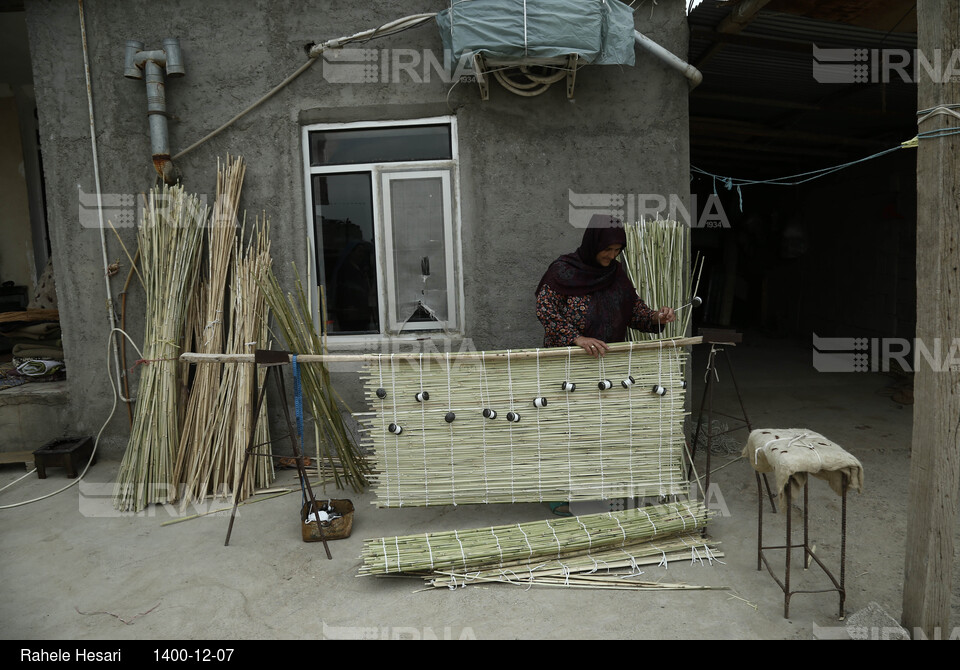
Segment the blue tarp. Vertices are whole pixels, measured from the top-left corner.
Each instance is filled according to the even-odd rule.
[[[616,0],[453,0],[451,7],[439,13],[437,19],[445,49],[451,52],[455,60],[478,53],[491,57],[511,59],[556,57],[576,54],[589,64],[634,64],[634,27],[632,9]]]

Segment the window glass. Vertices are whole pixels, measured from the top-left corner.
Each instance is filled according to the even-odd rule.
[[[311,166],[358,164],[429,160],[447,160],[452,158],[452,154],[449,125],[422,125],[402,127],[320,131],[310,133],[309,146]]]
[[[389,197],[394,259],[396,320],[402,325],[438,321],[446,322],[448,318],[446,251],[444,220],[443,184],[440,177],[423,178],[394,178],[389,180]]]
[[[312,178],[318,259],[317,264],[325,280],[325,297],[327,313],[327,331],[331,333],[379,333],[379,304],[378,300],[372,190],[370,172],[316,175]]]

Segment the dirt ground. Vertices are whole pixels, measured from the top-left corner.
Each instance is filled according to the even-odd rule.
[[[418,579],[358,577],[363,539],[551,518],[545,504],[377,509],[371,493],[326,491],[326,496],[351,498],[357,508],[352,536],[329,543],[333,559],[328,561],[320,544],[302,542],[298,514],[300,497],[293,471],[281,471],[277,484],[294,492],[242,507],[229,546],[223,546],[228,522],[225,511],[179,522],[161,507],[136,517],[111,513],[108,498],[118,461],[99,459],[81,483],[57,495],[23,505],[71,482],[55,470],[44,481],[24,474],[23,466],[3,466],[0,476],[0,515],[3,597],[0,601],[3,640],[33,641],[35,646],[62,641],[208,640],[411,639],[652,639],[814,639],[894,637],[901,614],[912,412],[904,391],[904,380],[877,373],[818,373],[812,368],[810,344],[747,338],[744,344],[728,350],[753,428],[802,427],[824,434],[861,460],[865,476],[865,489],[848,497],[845,619],[840,621],[838,593],[801,593],[792,597],[789,618],[784,616],[784,596],[767,570],[757,570],[757,495],[753,470],[739,455],[746,431],[732,432],[712,453],[710,506],[717,511],[707,530],[724,555],[715,561],[676,560],[665,567],[644,567],[645,580],[711,587],[694,590],[609,591],[496,584],[426,590]],[[839,572],[841,502],[822,481],[811,483],[810,542],[826,565]],[[728,372],[720,365],[714,409],[733,415],[739,410]],[[954,561],[952,627],[942,637],[960,636],[960,561]],[[707,349],[703,344],[694,351],[693,408],[698,409]],[[794,571],[796,587],[814,589],[831,586],[821,571]],[[766,502],[764,535],[782,542],[784,514],[772,515]],[[695,465],[701,475],[707,466],[701,449]]]

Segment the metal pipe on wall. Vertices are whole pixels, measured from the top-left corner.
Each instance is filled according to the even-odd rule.
[[[125,53],[124,76],[130,79],[146,79],[147,110],[151,140],[151,148],[155,170],[167,185],[176,182],[174,166],[170,154],[165,93],[164,67],[167,77],[179,77],[185,75],[180,49],[179,40],[175,38],[164,38],[162,50],[144,51],[144,43],[134,40],[127,40]]]

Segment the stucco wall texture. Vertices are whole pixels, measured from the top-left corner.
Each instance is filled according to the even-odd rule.
[[[250,219],[264,212],[270,220],[274,261],[280,279],[292,287],[292,265],[307,267],[308,245],[302,126],[308,123],[455,117],[459,136],[459,198],[464,320],[462,336],[469,347],[483,350],[541,346],[543,331],[534,313],[534,288],[550,260],[577,247],[582,231],[569,223],[570,193],[658,194],[686,199],[689,193],[688,80],[665,64],[638,49],[635,66],[586,66],[577,72],[574,99],[568,99],[562,81],[537,97],[518,96],[491,82],[489,100],[482,100],[476,83],[451,83],[436,75],[415,81],[400,72],[385,82],[338,84],[325,80],[321,61],[225,131],[175,161],[185,188],[213,200],[218,160],[236,154],[248,162],[241,206]],[[155,185],[143,82],[123,77],[123,59],[126,40],[138,40],[158,50],[164,37],[179,37],[186,76],[165,81],[171,153],[177,154],[253,103],[305,62],[307,45],[352,34],[416,13],[442,11],[449,3],[436,1],[329,2],[193,0],[88,0],[83,7],[101,193],[119,196],[141,193]],[[100,230],[83,224],[82,205],[97,190],[79,10],[73,0],[27,0],[26,10],[38,110],[49,223],[69,378],[70,420],[77,434],[95,434],[109,414],[114,400],[107,358],[109,329]],[[636,29],[674,53],[685,57],[688,31],[682,1],[641,7],[634,15]],[[432,23],[361,45],[373,49],[403,49],[442,55],[440,33]],[[125,327],[135,342],[142,337],[143,293],[134,281],[126,297]],[[117,309],[129,265],[116,234],[106,231],[109,262],[121,258],[121,272],[111,280]],[[102,437],[101,448],[119,453],[127,445],[127,421],[119,410]],[[356,374],[344,369],[335,377],[339,392],[354,406],[361,401]],[[128,250],[135,249],[135,229],[130,225],[116,229]]]

